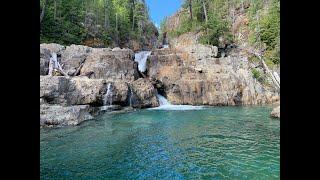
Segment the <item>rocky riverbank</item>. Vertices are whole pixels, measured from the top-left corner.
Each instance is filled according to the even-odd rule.
[[[253,77],[251,70],[256,65],[249,62],[248,57],[245,53],[237,49],[230,49],[226,57],[218,57],[218,48],[213,46],[203,45],[196,43],[196,37],[192,34],[186,34],[172,40],[172,49],[160,49],[154,50],[150,58],[149,69],[148,74],[150,78],[155,79],[163,83],[164,89],[164,94],[171,103],[176,104],[207,105],[245,105],[268,104],[273,103],[279,100],[279,93],[273,86],[263,84]]]
[[[94,48],[78,45],[73,45],[65,47],[58,44],[40,44],[40,107],[41,111],[40,118],[40,125],[48,126],[53,125],[75,125],[85,120],[90,119],[101,111],[105,111],[104,107],[111,104],[104,104],[104,100],[109,85],[112,92],[110,99],[112,105],[118,105],[116,109],[123,107],[130,106],[140,108],[154,107],[158,106],[158,102],[156,98],[156,90],[149,80],[140,78],[137,67],[138,63],[134,62],[134,54],[132,50],[115,48],[114,49],[104,48]],[[53,53],[56,53],[62,68],[69,76],[63,76],[57,72],[52,75],[48,75],[50,59]],[[108,110],[114,110],[113,108]]]
[[[170,103],[175,104],[202,105],[249,105],[274,103],[279,100],[279,94],[274,88],[266,86],[254,79],[250,70],[252,64],[248,60],[246,55],[240,51],[233,50],[225,57],[218,57],[217,47],[201,45],[191,41],[191,35],[188,40],[176,39],[170,48],[160,49],[154,49],[148,59],[145,72],[139,72],[138,63],[134,61],[134,53],[131,49],[109,48],[95,48],[79,45],[73,45],[65,47],[58,44],[40,44],[40,126],[49,126],[76,125],[97,115],[109,111],[119,110],[125,107],[140,108],[159,107],[157,93],[161,94],[167,98]],[[50,58],[53,58],[53,54],[57,54],[57,60],[61,65],[64,74],[58,71],[53,71],[52,75],[49,75]]]
[[[270,115],[272,116],[270,117],[279,118],[280,120],[280,106],[277,106],[277,107],[273,109]]]

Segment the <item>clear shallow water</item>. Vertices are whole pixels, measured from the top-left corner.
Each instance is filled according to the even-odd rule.
[[[269,118],[272,107],[214,107],[199,110],[177,111],[155,110],[141,110],[124,114],[103,115],[95,120],[86,122],[76,127],[68,127],[57,129],[40,129],[40,163],[41,179],[280,179],[280,124],[279,120]]]

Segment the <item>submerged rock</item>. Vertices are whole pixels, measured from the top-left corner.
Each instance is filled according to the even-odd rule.
[[[271,113],[271,115],[270,113],[271,117],[280,118],[280,106],[279,106],[275,108],[274,108]]]

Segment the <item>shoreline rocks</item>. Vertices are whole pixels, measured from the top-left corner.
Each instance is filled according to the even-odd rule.
[[[134,51],[124,48],[95,48],[79,45],[64,46],[52,43],[40,45],[40,107],[41,111],[40,126],[53,126],[76,125],[95,116],[112,111],[120,111],[126,108],[146,108],[160,106],[156,96],[157,92],[167,97],[168,101],[173,104],[206,105],[244,105],[267,104],[279,101],[279,95],[253,78],[250,69],[250,65],[246,57],[238,54],[217,59],[217,47],[196,44],[183,35],[185,39],[178,44],[173,44],[171,48],[153,50],[148,59],[146,77],[142,77],[138,70],[138,65],[134,60]],[[58,75],[48,76],[49,62],[52,53],[56,53],[58,61],[68,76],[62,76]],[[112,106],[105,106],[104,100],[110,84],[112,87],[108,95]]]
[[[124,48],[93,48],[81,45],[76,45],[64,46],[53,43],[48,44],[40,44],[40,103],[41,115],[40,126],[53,126],[76,125],[83,121],[106,112],[113,111],[117,111],[129,105],[130,92],[129,87],[133,87],[135,93],[138,101],[135,102],[135,108],[153,107],[158,106],[154,88],[151,83],[147,79],[143,80],[139,80],[138,65],[134,60],[134,54],[132,50]],[[49,63],[52,53],[56,53],[58,61],[68,76],[61,76],[57,73],[52,76],[48,76],[49,67]],[[107,88],[110,83],[113,85],[111,96],[112,106],[104,106],[104,97],[107,92]]]
[[[281,119],[280,118],[280,106],[277,106],[277,107],[273,109],[270,115],[272,117]]]
[[[90,111],[90,106],[88,105],[67,106],[55,105],[48,105],[42,104],[44,105],[40,105],[40,126],[59,126],[72,125],[76,125],[86,120],[92,119],[94,117],[89,113]]]

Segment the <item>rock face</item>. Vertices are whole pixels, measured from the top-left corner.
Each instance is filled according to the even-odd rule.
[[[132,106],[135,107],[145,108],[150,107],[155,107],[159,106],[159,104],[156,95],[156,90],[150,81],[146,79],[142,78],[140,78],[132,83],[132,95],[134,99]]]
[[[69,75],[74,75],[82,63],[84,63],[84,62],[86,58],[92,50],[92,48],[86,46],[78,45],[70,45],[72,46],[67,46],[65,50],[62,52],[61,57],[61,62],[64,66],[63,68],[65,72]]]
[[[40,108],[40,125],[42,126],[47,125],[45,126],[56,125],[62,126],[67,125],[76,125],[86,120],[94,118],[90,115],[90,107],[89,105],[85,105],[71,106],[66,107],[58,105],[41,105]]]
[[[65,47],[58,44],[40,44],[40,99],[41,119],[40,126],[63,125],[77,125],[83,121],[91,118],[104,112],[121,109],[121,106],[129,106],[129,85],[136,80],[139,76],[137,67],[137,63],[133,61],[134,54],[132,50],[116,48],[112,49],[108,48],[92,48],[80,45],[73,45]],[[48,76],[49,62],[52,53],[56,53],[63,69],[70,77],[60,76],[58,73],[53,76]],[[104,105],[104,98],[108,88],[108,84],[112,84],[112,97],[111,95],[112,106],[103,109],[99,108]],[[141,99],[141,97],[151,98],[146,96],[141,96],[136,105],[138,107],[153,106],[147,103],[148,100]],[[143,89],[136,89],[136,93],[139,95],[143,94]]]
[[[107,111],[117,110],[127,106],[138,108],[158,107],[159,103],[156,96],[157,92],[167,97],[168,101],[173,104],[208,105],[247,105],[273,103],[279,100],[279,94],[271,88],[254,79],[251,71],[252,65],[245,54],[238,52],[231,53],[226,57],[218,58],[218,47],[197,44],[196,38],[187,34],[173,40],[169,48],[153,50],[147,64],[147,72],[143,76],[138,71],[138,65],[134,60],[134,53],[131,49],[109,48],[92,48],[80,45],[73,45],[65,47],[57,44],[40,44],[40,100],[41,118],[40,125],[46,126],[55,125],[76,125],[95,116]],[[57,59],[63,70],[70,76],[62,76],[58,74],[48,76],[48,69],[51,53],[57,53]],[[108,107],[104,105],[113,105]]]
[[[59,44],[53,43],[48,43],[50,44],[42,43],[44,44],[40,44],[40,50],[43,49],[47,49],[50,53],[54,53],[53,52],[57,54],[61,54],[61,53],[65,48],[65,47]]]
[[[90,74],[89,77],[96,79],[103,79],[115,81],[123,80],[124,81],[133,81],[138,78],[138,74],[137,63],[133,61],[134,54],[132,50],[128,49],[115,49],[111,50],[105,48],[101,49],[93,49],[92,53],[89,54],[80,72],[80,75],[86,75]]]
[[[79,45],[73,45],[65,47],[58,44],[40,44],[40,75],[47,75],[48,71],[49,61],[52,53],[56,53],[58,57],[58,60],[62,66],[63,70],[70,76],[75,76],[80,75],[95,79],[105,79],[111,81],[133,81],[139,78],[137,63],[133,61],[134,55],[133,51],[129,49],[124,49],[116,48],[112,49],[108,48],[93,48],[85,46]]]
[[[47,75],[49,70],[50,52],[49,50],[44,48],[40,48],[40,75]]]
[[[189,11],[186,9],[181,9],[179,10],[174,14],[168,18],[167,19],[165,30],[168,32],[172,31],[178,28],[179,28],[182,23],[183,19],[183,12],[185,11]]]
[[[271,117],[280,118],[280,106],[279,106],[275,108],[274,108],[271,113],[271,115],[270,113]]]
[[[153,51],[148,67],[149,70],[148,75],[153,79],[161,81],[164,85],[164,94],[171,103],[176,104],[207,105],[242,105],[265,104],[274,102],[279,100],[279,94],[261,85],[252,75],[250,69],[250,64],[246,56],[238,52],[222,58],[216,58],[216,48],[196,44],[194,38],[182,40],[172,40],[173,49],[161,49]]]
[[[40,44],[40,75],[47,75],[49,70],[49,64],[50,58],[52,53],[56,53],[58,57],[59,60],[61,55],[61,54],[65,49],[65,47],[61,45],[53,43],[49,43],[51,44]]]
[[[136,108],[154,107],[158,105],[156,94],[156,90],[148,79],[139,79],[138,65],[134,60],[134,54],[132,50],[116,48],[112,49],[108,48],[92,48],[80,45],[73,45],[65,47],[58,44],[40,44],[40,99],[41,119],[40,126],[73,125],[77,125],[83,121],[105,112],[122,109],[125,106],[129,106],[132,99],[132,106]],[[49,63],[52,53],[56,53],[58,62],[61,64],[62,68],[69,76],[65,76],[53,73],[53,76],[48,76]],[[108,86],[112,87],[109,91],[111,106],[105,106],[105,100],[108,89]]]
[[[96,80],[92,80],[85,77],[81,77],[69,78],[62,76],[52,76],[54,77],[46,76],[40,76],[40,98],[43,98],[47,103],[52,104],[59,104],[64,106],[77,105],[90,104],[95,105],[102,104],[102,96],[105,91],[106,87],[106,81],[102,79]]]

